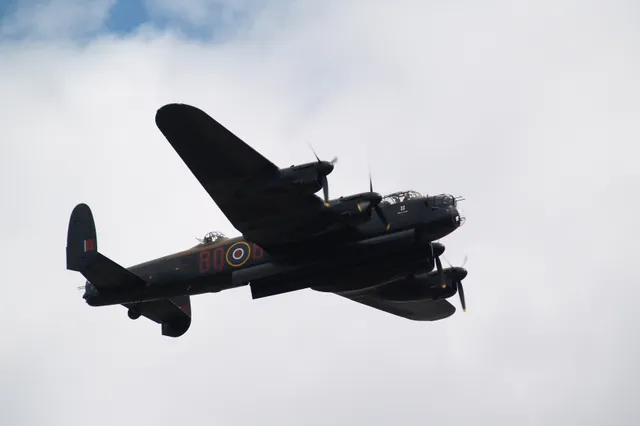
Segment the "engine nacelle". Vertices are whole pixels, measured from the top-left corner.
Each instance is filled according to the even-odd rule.
[[[372,192],[368,192],[340,198],[331,202],[328,206],[328,210],[333,214],[337,215],[350,224],[359,224],[370,220],[372,215],[373,210],[380,202],[382,198],[379,194]]]
[[[326,183],[326,176],[332,172],[334,167],[332,163],[325,161],[318,161],[284,168],[279,170],[279,177],[267,183],[265,188],[260,189],[270,193],[287,192],[293,190],[300,193],[313,194],[321,190]]]
[[[371,209],[367,207],[369,203],[365,202],[361,203],[356,201],[348,201],[328,206],[330,212],[337,215],[346,222],[352,224],[358,224],[370,220],[371,216]]]
[[[457,292],[456,280],[462,280],[466,275],[466,270],[458,267],[442,269],[446,286],[442,288],[439,275],[436,270],[428,273],[419,274],[386,284],[377,290],[377,295],[386,300],[394,302],[404,302],[422,300],[428,299],[437,300],[454,296]]]
[[[304,193],[315,193],[322,189],[321,179],[320,174],[316,167],[309,166],[304,168],[290,168],[281,170],[281,174],[280,183],[286,187],[292,187]]]

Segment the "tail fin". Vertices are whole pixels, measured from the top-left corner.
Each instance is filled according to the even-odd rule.
[[[120,288],[146,285],[144,280],[120,265],[98,252],[97,247],[96,229],[92,212],[88,205],[82,203],[77,205],[73,210],[71,214],[68,231],[66,252],[67,258],[67,269],[79,272],[98,290],[114,290]]]
[[[67,269],[83,273],[98,253],[97,246],[96,230],[93,215],[88,205],[81,203],[74,208],[71,215],[68,229],[66,253],[67,259]]]

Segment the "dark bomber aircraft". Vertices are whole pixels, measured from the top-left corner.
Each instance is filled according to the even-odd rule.
[[[442,268],[439,257],[446,248],[435,241],[451,233],[464,222],[457,209],[457,199],[449,195],[423,196],[413,191],[399,192],[383,197],[370,187],[370,191],[329,200],[327,176],[333,171],[333,162],[321,161],[280,169],[200,109],[184,104],[170,104],[158,109],[155,120],[162,133],[242,237],[228,238],[218,233],[208,233],[200,243],[190,249],[128,268],[122,267],[99,252],[92,212],[86,204],[78,204],[71,214],[66,247],[67,269],[80,272],[86,279],[84,298],[90,306],[124,304],[131,319],[144,316],[160,324],[163,336],[182,336],[191,326],[191,295],[220,291],[249,284],[253,299],[309,288],[317,291],[334,293],[371,307],[413,320],[434,321],[451,316],[456,309],[445,299],[459,293],[463,309],[465,305],[462,283],[468,272],[461,267]],[[315,195],[321,188],[324,193],[324,200]]]

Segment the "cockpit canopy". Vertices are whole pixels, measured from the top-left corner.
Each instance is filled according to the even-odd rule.
[[[391,205],[401,203],[411,199],[424,198],[429,205],[436,206],[456,206],[459,199],[449,194],[441,194],[433,196],[424,196],[419,192],[411,190],[392,193],[383,197],[381,204],[383,206]]]
[[[229,238],[226,235],[221,232],[215,231],[213,231],[208,233],[202,238],[204,239],[197,239],[201,242],[200,243],[205,245],[214,243],[214,242],[226,240]]]
[[[387,205],[391,205],[399,203],[404,202],[410,199],[419,198],[423,197],[422,194],[412,190],[404,191],[397,192],[384,196],[381,202],[381,206]]]

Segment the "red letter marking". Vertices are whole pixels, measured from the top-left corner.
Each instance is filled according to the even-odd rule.
[[[210,261],[210,255],[211,257],[210,251],[206,250],[200,252],[199,257],[199,272],[201,273],[205,273],[209,271],[211,266]]]
[[[259,246],[255,244],[253,244],[253,260],[258,260],[263,258],[264,254],[264,253],[263,249]]]
[[[218,247],[214,249],[213,255],[214,259],[213,260],[214,269],[217,271],[221,271],[224,267],[224,247]]]

